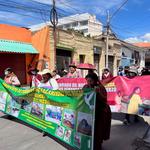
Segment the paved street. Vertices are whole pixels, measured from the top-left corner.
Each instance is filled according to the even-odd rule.
[[[122,122],[124,118],[124,114],[113,114],[113,117],[111,131],[111,136],[109,141],[104,142],[103,146],[103,150],[134,150],[132,144],[135,139],[139,137],[140,138],[142,138],[146,131],[148,127],[148,124],[143,120],[144,119],[139,117],[139,121],[138,123],[134,123],[133,121],[133,117],[131,117],[131,121],[132,121],[130,125],[123,125]],[[150,118],[149,119],[150,121]]]
[[[42,137],[42,133],[39,131],[18,121],[19,120],[9,120],[4,114],[0,113],[1,118],[0,119],[0,150],[47,150],[51,149],[52,150],[64,150],[68,148],[66,148],[57,142],[55,142],[52,138],[45,136],[47,137]],[[126,126],[122,124],[122,121],[124,116],[119,114],[113,114],[112,126],[111,133],[111,137],[109,141],[104,142],[103,146],[103,150],[132,150],[132,146],[131,145],[134,139],[138,137],[142,137],[144,134],[148,126],[143,120],[141,117],[139,123],[133,123],[129,125]]]

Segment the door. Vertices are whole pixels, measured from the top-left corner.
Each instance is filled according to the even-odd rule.
[[[69,69],[69,65],[71,64],[71,55],[72,55],[71,51],[64,50],[60,49],[57,49],[56,52],[56,65],[58,70],[65,69],[69,70],[67,69]]]
[[[0,76],[3,80],[4,78],[4,70],[9,67],[10,68],[12,68],[14,73],[16,74],[19,79],[21,83],[22,84],[26,84],[26,71],[25,58],[25,54],[21,54],[9,53],[0,53]]]

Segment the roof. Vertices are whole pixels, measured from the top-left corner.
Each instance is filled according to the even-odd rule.
[[[147,48],[150,47],[150,42],[141,42],[139,43],[134,43],[134,45],[141,47]]]
[[[21,53],[29,53],[36,54],[40,53],[32,46],[32,44],[20,42],[18,42],[10,40],[6,40],[0,39],[0,52],[6,52]]]
[[[31,43],[31,31],[23,27],[19,27],[5,24],[0,24],[0,39],[3,39],[16,41],[28,43]]]
[[[128,43],[124,41],[122,41],[120,40],[121,43],[123,47],[126,47],[132,50],[133,50],[137,51],[135,50],[142,51],[140,50],[145,51],[147,50],[147,49],[143,47],[140,47],[136,45],[129,43]]]

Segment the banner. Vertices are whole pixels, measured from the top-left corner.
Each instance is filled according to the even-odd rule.
[[[86,79],[84,78],[61,78],[58,80],[57,81],[59,85],[59,89],[62,90],[78,90],[83,88],[83,87],[86,83]]]
[[[142,115],[150,116],[150,90],[149,92],[150,86],[149,82],[150,80],[150,76],[138,76],[133,78],[129,78],[120,76],[117,76],[113,78],[106,81],[102,81],[107,91],[107,101],[111,108],[111,111],[114,112],[123,112],[125,113]],[[68,90],[71,89],[80,89],[86,84],[86,80],[83,78],[63,78],[59,80],[58,81],[61,90],[62,89]]]
[[[94,129],[94,115],[95,97],[95,92],[90,89],[84,91],[80,90],[70,91],[55,91],[39,88],[23,89],[6,84],[3,80],[0,79],[0,110],[7,114],[11,115],[21,120],[42,130],[50,134],[68,144],[75,149],[80,150],[92,150],[92,136]]]
[[[113,78],[110,82],[105,85],[105,87],[107,91],[108,98],[108,102],[113,112],[123,112],[125,113],[142,115],[150,116],[150,90],[149,92],[150,86],[149,82],[150,80],[150,76],[138,76],[133,78],[129,78],[120,76],[116,76],[118,77]]]

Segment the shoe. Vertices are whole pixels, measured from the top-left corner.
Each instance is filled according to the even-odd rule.
[[[135,117],[134,119],[134,123],[138,123],[139,121],[138,117]]]
[[[42,134],[43,132],[43,137],[47,136],[49,134],[43,131]]]
[[[126,119],[124,119],[123,124],[125,125],[129,125],[130,123],[131,122]]]

